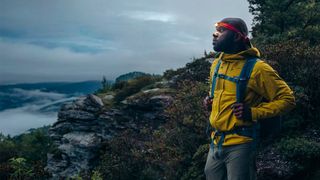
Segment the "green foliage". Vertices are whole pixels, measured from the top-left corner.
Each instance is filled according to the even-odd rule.
[[[192,158],[192,162],[187,171],[182,177],[181,179],[184,180],[190,180],[188,179],[198,180],[205,179],[204,172],[204,168],[206,161],[209,146],[208,144],[204,144],[204,145],[199,146],[197,150],[194,154]]]
[[[279,143],[276,144],[276,147],[285,157],[304,162],[309,161],[313,159],[319,159],[320,157],[320,153],[319,155],[320,149],[320,143],[314,141],[306,138],[298,137],[294,137],[296,138],[286,138],[282,139]]]
[[[95,170],[91,173],[93,173],[91,179],[92,180],[103,180],[103,179],[102,175],[99,171]]]
[[[46,127],[30,130],[30,133],[24,134],[11,138],[0,135],[0,150],[1,154],[0,159],[0,163],[2,168],[0,168],[0,177],[7,177],[8,174],[13,174],[13,176],[17,176],[21,171],[20,170],[25,166],[32,170],[32,175],[31,173],[29,177],[46,178],[49,176],[48,174],[44,169],[47,159],[47,153],[53,151],[55,149],[47,131],[48,131],[49,126]],[[19,159],[14,157],[19,157]]]
[[[193,81],[183,81],[177,85],[178,90],[175,94],[175,101],[165,110],[165,114],[170,119],[156,130],[142,129],[138,132],[134,131],[125,131],[122,134],[106,143],[104,151],[102,153],[100,162],[96,169],[101,173],[104,179],[175,179],[184,176],[186,179],[196,177],[203,178],[203,167],[205,162],[204,157],[207,150],[207,145],[199,149],[199,145],[207,143],[205,132],[204,132],[208,117],[203,110],[202,101],[207,91],[208,85],[204,83]],[[189,168],[188,175],[184,175]]]
[[[36,129],[32,131],[29,133],[20,135],[16,137],[14,141],[16,142],[18,150],[19,148],[20,150],[18,154],[19,156],[24,157],[28,160],[33,161],[41,161],[44,165],[46,164],[46,160],[47,154],[49,151],[53,149],[53,145],[52,141],[48,135],[48,130],[47,128],[42,128]]]
[[[116,82],[113,87],[112,89],[115,90],[120,90],[128,86],[129,83],[126,81],[118,81],[120,82]]]
[[[131,139],[123,134],[123,137],[115,138],[106,144],[105,149],[105,153],[101,156],[101,160],[100,165],[95,169],[100,172],[105,179],[117,179],[121,180],[128,179],[137,179],[142,171],[143,165],[143,159],[136,158],[134,152],[137,150],[135,146],[135,142]]]
[[[165,71],[163,76],[164,76],[165,79],[170,79],[174,77],[176,77],[178,82],[181,81],[188,80],[193,81],[206,82],[209,76],[210,66],[211,68],[210,62],[207,61],[206,58],[200,58],[198,59],[193,59],[193,61],[189,63],[187,63],[185,67],[181,68],[179,68],[176,70],[172,70],[172,69]]]
[[[7,137],[0,133],[0,155],[1,153],[0,159],[0,163],[3,162],[5,162],[11,158],[17,155],[16,144],[14,143],[10,137]]]
[[[166,110],[167,115],[170,117],[170,122],[164,127],[168,130],[164,130],[156,139],[163,139],[165,145],[169,147],[174,147],[176,152],[178,152],[180,157],[179,161],[182,165],[175,168],[178,173],[176,177],[182,177],[182,179],[203,179],[204,177],[203,169],[205,164],[206,154],[208,150],[207,139],[205,132],[208,119],[208,114],[205,110],[202,104],[203,98],[207,95],[207,91],[209,88],[207,84],[202,82],[185,80],[178,83],[177,88],[177,92],[175,95],[175,100]]]
[[[153,83],[149,85],[148,85],[141,89],[142,91],[147,90],[153,89],[156,88],[167,88],[167,86],[162,83],[164,82],[156,82],[154,83]]]
[[[163,76],[164,76],[165,79],[170,79],[179,73],[176,72],[180,69],[177,70],[169,69],[165,71]]]
[[[104,93],[108,92],[112,90],[113,84],[112,82],[107,80],[105,76],[103,76],[101,83],[101,89],[97,90],[95,93],[95,94],[100,93]]]
[[[12,167],[11,167],[7,162],[9,159],[14,157],[17,156],[18,151],[17,153],[16,144],[12,141],[11,137],[7,137],[0,133],[0,179],[9,179],[10,175],[13,171]]]
[[[76,174],[76,175],[69,177],[66,178],[66,180],[83,180],[83,179],[80,174]]]
[[[178,90],[175,96],[175,101],[166,109],[166,113],[176,122],[181,125],[185,126],[199,133],[203,133],[207,123],[208,114],[204,109],[202,103],[204,98],[207,94],[209,88],[207,84],[201,82],[193,81],[186,80],[179,83],[177,88]]]
[[[117,77],[115,81],[117,82],[115,83],[118,83],[122,81],[128,81],[132,79],[134,79],[141,76],[147,76],[151,74],[147,74],[143,72],[139,72],[135,71],[136,72],[131,72],[121,75],[118,77]]]
[[[306,126],[306,124],[305,120],[302,116],[297,113],[293,113],[291,114],[287,114],[282,118],[284,119],[283,121],[282,128],[285,132],[290,134],[292,133],[294,134],[298,130],[305,126]]]
[[[153,83],[159,80],[159,77],[156,76],[156,77],[149,75],[145,75],[147,76],[140,76],[134,79],[127,81],[121,81],[118,83],[116,83],[114,87],[115,87],[116,93],[115,98],[114,98],[116,102],[119,102],[125,99],[125,98],[138,92],[144,87]]]
[[[26,159],[21,157],[16,157],[18,158],[12,158],[9,160],[9,164],[10,164],[14,171],[11,175],[11,178],[20,180],[28,178],[31,178],[33,174],[32,171],[31,167],[27,164]]]
[[[254,24],[252,28],[252,32],[254,37],[263,37],[259,40],[273,42],[278,40],[289,39],[303,38],[311,41],[314,43],[319,42],[320,32],[320,2],[317,0],[285,0],[281,1],[273,0],[248,0],[249,4],[249,11],[253,14],[254,18]]]

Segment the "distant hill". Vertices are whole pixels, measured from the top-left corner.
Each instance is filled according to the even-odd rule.
[[[45,92],[53,92],[65,94],[76,93],[82,93],[84,94],[91,93],[100,88],[101,88],[101,82],[99,81],[85,81],[81,82],[50,82],[21,84],[7,85],[0,85],[0,92],[9,90],[10,89],[15,89],[13,88],[28,90],[34,90],[38,89]]]

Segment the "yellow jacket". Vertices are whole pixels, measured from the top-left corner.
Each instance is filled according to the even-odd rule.
[[[273,117],[289,111],[295,107],[295,99],[292,91],[283,79],[282,80],[274,69],[262,60],[258,60],[254,67],[248,83],[244,103],[250,107],[251,107],[252,119],[255,122],[260,119]],[[210,122],[211,126],[220,131],[228,131],[237,126],[242,126],[251,125],[253,122],[245,122],[236,118],[230,106],[236,102],[236,83],[223,79],[217,78],[212,106],[212,110],[210,116]],[[213,61],[210,72],[210,88],[209,95],[211,91],[212,77],[219,58],[222,60],[218,73],[224,74],[231,77],[239,75],[245,62],[245,58],[255,57],[259,58],[261,56],[257,48],[251,48],[236,54],[228,54],[222,53]],[[246,143],[252,140],[251,138],[237,135],[235,134],[231,134],[225,136],[224,146]],[[216,137],[214,142],[216,145],[220,137]],[[269,101],[267,102],[262,102],[263,98]]]

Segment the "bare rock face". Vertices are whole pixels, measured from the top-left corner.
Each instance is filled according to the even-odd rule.
[[[163,109],[173,100],[170,96],[164,95],[160,95],[141,100],[137,99],[117,108],[105,109],[102,100],[98,97],[94,95],[88,95],[88,96],[80,98],[74,101],[63,105],[58,114],[58,120],[52,126],[49,131],[50,136],[54,141],[55,145],[57,146],[58,152],[51,154],[47,154],[47,165],[45,169],[52,174],[52,179],[58,179],[75,176],[81,172],[89,172],[96,164],[99,155],[99,151],[104,143],[117,135],[124,130],[131,129],[138,131],[143,127],[155,128],[165,121],[166,118],[163,114]]]
[[[49,130],[50,136],[58,147],[59,153],[55,154],[48,154],[47,156],[48,160],[46,170],[52,173],[53,177],[57,179],[63,177],[68,177],[76,174],[83,169],[89,169],[90,167],[91,160],[95,158],[95,155],[100,146],[102,141],[110,137],[110,133],[108,135],[102,130],[106,128],[99,120],[99,114],[103,107],[103,103],[99,97],[90,94],[89,96],[80,98],[73,102],[65,104],[62,106],[58,115],[58,119]]]

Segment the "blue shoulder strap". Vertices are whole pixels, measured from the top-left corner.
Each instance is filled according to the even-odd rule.
[[[243,102],[245,95],[247,84],[249,80],[253,69],[256,62],[257,62],[257,58],[253,58],[251,59],[247,59],[243,67],[239,76],[239,80],[236,82],[236,98],[237,102]],[[211,94],[211,98],[214,98],[214,93],[216,84],[216,80],[219,74],[218,73],[219,68],[221,63],[221,59],[219,59],[214,71],[214,73],[212,79]]]
[[[257,60],[257,58],[253,58],[251,59],[247,59],[242,69],[239,77],[239,81],[236,85],[236,101],[239,103],[243,102],[245,97],[245,94],[247,86],[249,80],[253,69],[255,64],[256,64]]]
[[[216,80],[218,75],[218,71],[221,63],[221,59],[218,59],[218,62],[215,68],[214,73],[212,79],[211,93],[210,97],[213,98],[214,98],[214,92],[216,84]]]

